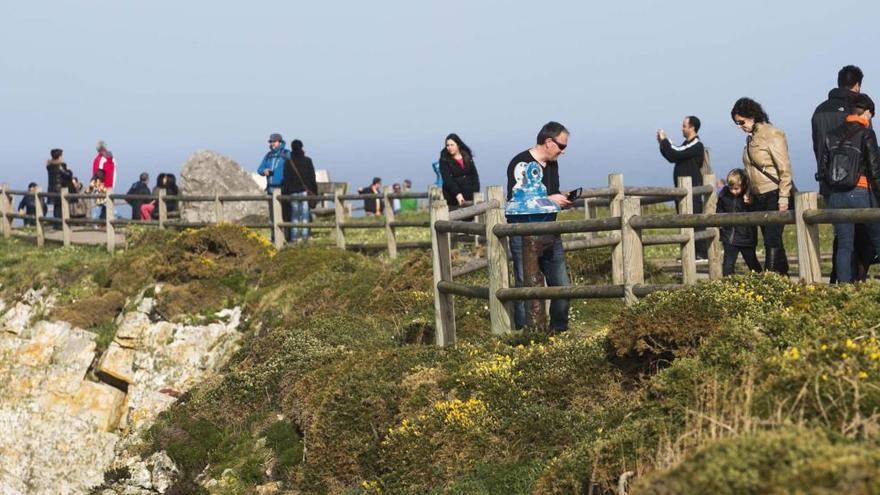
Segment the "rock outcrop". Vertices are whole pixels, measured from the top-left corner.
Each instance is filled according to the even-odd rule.
[[[154,299],[143,297],[127,306],[136,308],[119,315],[117,334],[107,350],[98,356],[95,334],[61,322],[35,321],[52,303],[39,292],[30,292],[0,316],[0,494],[36,494],[85,493],[105,483],[105,471],[120,473],[105,493],[163,493],[178,472],[169,458],[160,452],[147,459],[127,455],[126,447],[137,442],[142,432],[184,392],[216,372],[237,349],[241,335],[237,330],[240,320],[239,308],[224,310],[216,315],[216,322],[201,327],[152,319]]]
[[[230,158],[211,151],[197,150],[184,164],[181,171],[180,184],[181,194],[190,195],[265,195],[265,180],[250,173]],[[228,222],[256,221],[268,222],[268,202],[250,202],[229,202],[222,205],[222,220]],[[214,202],[186,202],[181,204],[181,219],[190,222],[213,222],[218,221]],[[259,179],[264,180],[261,186]]]

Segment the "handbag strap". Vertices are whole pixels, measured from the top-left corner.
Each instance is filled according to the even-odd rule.
[[[776,185],[779,186],[781,180],[772,176],[761,167],[756,167],[754,164],[754,160],[752,157],[749,144],[750,145],[752,138],[753,137],[749,136],[747,141],[746,148],[746,152],[749,159],[749,166],[756,169]],[[771,155],[771,160],[773,160],[773,165],[776,169],[778,175],[778,168],[776,164]]]
[[[290,158],[291,162],[292,168],[296,174],[303,186],[307,193],[312,194],[305,182],[300,173],[297,169],[296,164],[292,157]]]

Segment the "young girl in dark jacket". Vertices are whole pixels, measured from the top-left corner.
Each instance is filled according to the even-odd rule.
[[[446,137],[445,146],[440,155],[440,171],[443,181],[442,191],[450,210],[458,209],[463,203],[473,201],[473,194],[480,190],[479,176],[473,159],[473,155],[470,149],[461,139],[458,135],[453,133]]]
[[[734,275],[737,257],[740,253],[751,271],[761,272],[762,268],[756,256],[757,234],[757,226],[730,226],[720,228],[720,237],[724,247],[723,270],[723,276]],[[736,213],[750,211],[746,196],[749,186],[749,181],[744,169],[732,169],[727,176],[727,184],[719,194],[717,206],[717,213]]]

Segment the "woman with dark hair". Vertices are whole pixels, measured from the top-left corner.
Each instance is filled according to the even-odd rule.
[[[730,112],[735,125],[748,135],[742,159],[750,184],[746,202],[751,204],[751,209],[758,211],[788,211],[793,192],[792,173],[786,138],[783,131],[772,126],[767,114],[759,103],[749,98],[739,98]],[[787,275],[789,267],[782,239],[784,225],[766,225],[760,227],[764,241],[765,255],[764,269]]]
[[[72,177],[72,173],[69,169],[63,158],[63,151],[60,149],[51,149],[50,154],[51,158],[46,165],[48,176],[48,185],[47,192],[52,193],[60,193],[62,189],[70,186],[70,182]],[[53,205],[53,217],[60,219],[62,217],[61,204],[61,197],[52,197],[49,202]],[[57,223],[53,228],[62,228]]]
[[[450,210],[456,209],[466,202],[473,201],[473,194],[480,190],[479,176],[473,158],[473,154],[470,149],[457,134],[453,133],[446,137],[445,146],[440,155],[440,171],[443,181],[442,191]]]
[[[153,200],[147,203],[142,203],[140,207],[141,215],[141,220],[147,221],[152,219],[152,214],[157,205],[157,200]],[[158,195],[160,189],[165,189],[166,185],[165,173],[159,173],[156,179],[156,183],[152,191],[152,195]]]
[[[166,196],[173,197],[170,199],[166,199],[166,211],[170,213],[178,211],[178,202],[172,198],[179,195],[179,189],[176,183],[176,178],[174,174],[166,173],[165,176],[165,184]],[[158,212],[157,210],[153,212],[156,218],[158,218]]]

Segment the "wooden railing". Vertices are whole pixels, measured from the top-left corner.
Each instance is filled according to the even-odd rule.
[[[609,175],[609,187],[583,190],[586,219],[561,221],[507,224],[504,213],[504,195],[500,186],[488,188],[488,201],[466,214],[479,212],[486,215],[485,225],[463,222],[465,215],[450,214],[438,191],[433,191],[431,210],[436,341],[437,346],[453,345],[456,341],[454,296],[487,299],[492,332],[500,335],[511,331],[512,301],[543,299],[621,298],[629,305],[653,291],[672,289],[697,283],[695,241],[709,241],[709,279],[721,278],[721,254],[718,228],[728,226],[795,225],[798,245],[798,277],[807,284],[821,282],[818,224],[839,222],[856,223],[880,222],[880,209],[817,210],[817,192],[796,193],[795,211],[775,211],[716,214],[717,194],[714,186],[715,176],[704,176],[704,186],[692,187],[690,178],[680,178],[676,188],[623,187],[623,175]],[[558,287],[510,287],[509,258],[504,242],[510,236],[558,235],[571,233],[585,234],[583,238],[564,242],[565,250],[611,247],[612,284]],[[679,244],[682,267],[681,284],[645,284],[643,247],[662,244]],[[449,236],[453,233],[486,236],[486,259],[483,263],[473,262],[457,270],[452,268]],[[455,281],[455,277],[488,267],[488,286],[467,285]],[[642,204],[675,201],[676,214],[643,215]],[[705,195],[704,214],[693,214],[693,194]],[[664,229],[679,228],[679,234],[645,235],[645,229]],[[597,206],[609,206],[610,216],[597,219]],[[695,235],[694,228],[707,228]],[[605,236],[593,236],[598,232],[606,232]]]
[[[332,195],[281,195],[277,189],[270,195],[183,195],[167,196],[161,188],[156,195],[111,194],[107,197],[93,194],[73,194],[63,190],[59,193],[32,192],[12,190],[5,186],[0,187],[0,233],[7,238],[13,233],[12,220],[19,219],[34,222],[36,243],[42,247],[46,241],[45,225],[60,225],[63,245],[68,246],[73,243],[71,226],[96,226],[106,231],[106,247],[112,253],[116,248],[116,228],[132,225],[154,226],[161,229],[170,228],[198,228],[224,221],[224,204],[234,202],[265,202],[271,210],[269,221],[241,223],[244,227],[271,230],[277,249],[285,245],[284,228],[326,229],[333,231],[337,247],[352,249],[386,249],[391,258],[395,258],[399,249],[430,248],[429,242],[397,242],[397,230],[401,228],[429,228],[429,221],[397,221],[391,204],[394,199],[428,199],[428,193],[418,192],[393,193],[388,191],[380,194],[345,194],[347,185],[341,184]],[[324,208],[315,213],[333,212],[333,221],[299,222],[284,222],[281,214],[283,203],[296,201],[334,201],[334,209]],[[209,202],[214,204],[214,222],[187,222],[173,216],[167,207],[170,202],[178,203],[191,202]],[[136,220],[116,218],[115,202],[123,200],[148,202],[156,201],[157,218],[153,220]],[[376,222],[351,221],[350,213],[353,209],[346,202],[376,199],[383,201],[383,216]],[[76,200],[91,200],[106,199],[106,219],[91,219],[88,211],[85,218],[73,218],[70,214],[70,203]],[[354,229],[384,229],[387,242],[381,245],[346,243],[345,231]],[[37,211],[34,215],[18,214],[14,208],[14,196],[33,195]],[[60,218],[46,216],[41,203],[43,199],[60,200],[61,210]]]

